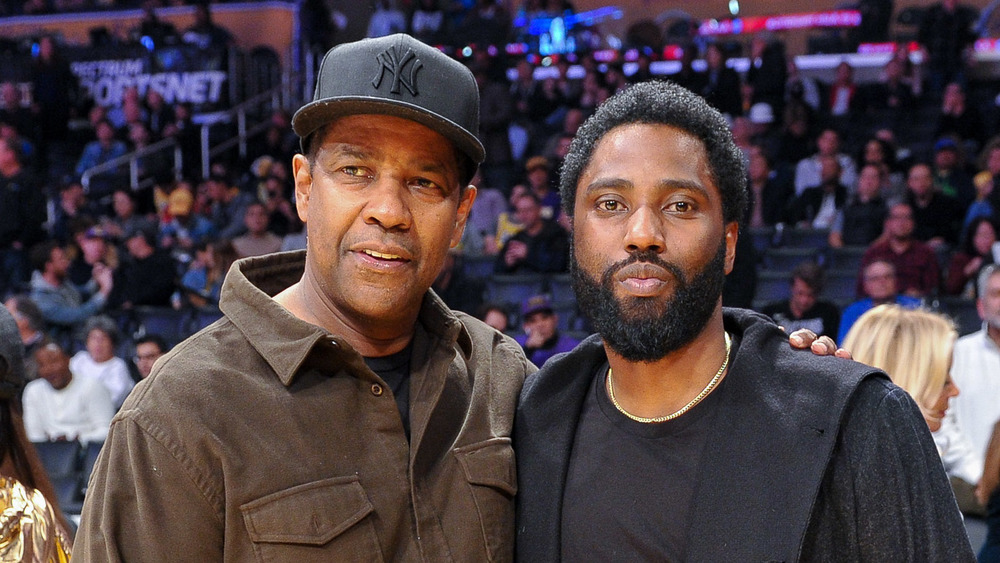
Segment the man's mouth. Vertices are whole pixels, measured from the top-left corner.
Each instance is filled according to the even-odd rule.
[[[368,255],[378,259],[385,260],[403,260],[403,257],[395,254],[385,253],[380,252],[373,250],[366,249],[363,252]]]

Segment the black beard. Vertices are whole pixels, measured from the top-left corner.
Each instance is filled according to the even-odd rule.
[[[571,265],[572,280],[579,307],[590,319],[593,327],[613,351],[632,362],[653,362],[688,344],[704,329],[715,310],[722,292],[725,276],[726,245],[724,239],[713,258],[689,281],[679,267],[664,261],[653,251],[638,252],[607,268],[599,283],[580,268],[573,250]],[[651,297],[629,297],[619,301],[613,290],[614,276],[622,267],[635,262],[645,262],[659,266],[670,272],[676,280],[676,291],[664,301]]]

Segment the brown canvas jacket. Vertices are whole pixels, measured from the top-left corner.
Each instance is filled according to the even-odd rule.
[[[517,482],[510,438],[515,405],[524,376],[534,369],[515,342],[465,314],[451,312],[432,292],[426,294],[415,332],[411,365],[411,441],[407,442],[391,390],[343,339],[296,318],[269,297],[301,278],[305,254],[298,252],[241,260],[231,269],[222,291],[223,319],[183,342],[158,362],[151,376],[136,387],[115,420],[90,482],[73,561],[290,561],[503,561],[512,559],[514,497]]]

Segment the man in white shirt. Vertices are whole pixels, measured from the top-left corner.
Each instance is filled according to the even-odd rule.
[[[23,396],[24,424],[28,439],[34,442],[66,440],[78,440],[85,443],[102,441],[106,438],[115,410],[107,389],[94,378],[74,377],[69,368],[69,357],[57,343],[47,343],[35,352],[39,378],[26,384]]]
[[[796,195],[800,195],[808,188],[822,184],[822,168],[821,159],[825,156],[835,157],[840,165],[840,183],[846,187],[850,193],[854,192],[857,180],[857,172],[855,163],[851,157],[839,152],[840,146],[840,137],[835,129],[827,129],[822,131],[817,139],[817,153],[798,162],[795,171],[794,183]]]
[[[962,393],[951,400],[951,407],[941,429],[934,435],[951,474],[976,484],[981,476],[983,459],[995,424],[1000,418],[1000,265],[992,264],[983,268],[979,274],[977,307],[983,322],[983,329],[958,339],[955,345],[951,377]],[[948,455],[952,449],[959,449],[953,456]]]

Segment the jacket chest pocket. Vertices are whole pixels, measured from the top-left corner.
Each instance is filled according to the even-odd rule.
[[[240,509],[258,561],[294,561],[298,563],[335,561],[382,561],[382,552],[371,516],[374,509],[357,477],[353,475],[322,480],[298,486],[271,494],[242,505]]]
[[[514,496],[517,491],[516,468],[511,439],[506,437],[499,437],[475,444],[456,448],[454,452],[464,472],[470,486],[480,521],[490,561],[509,561],[513,559],[514,528]]]

